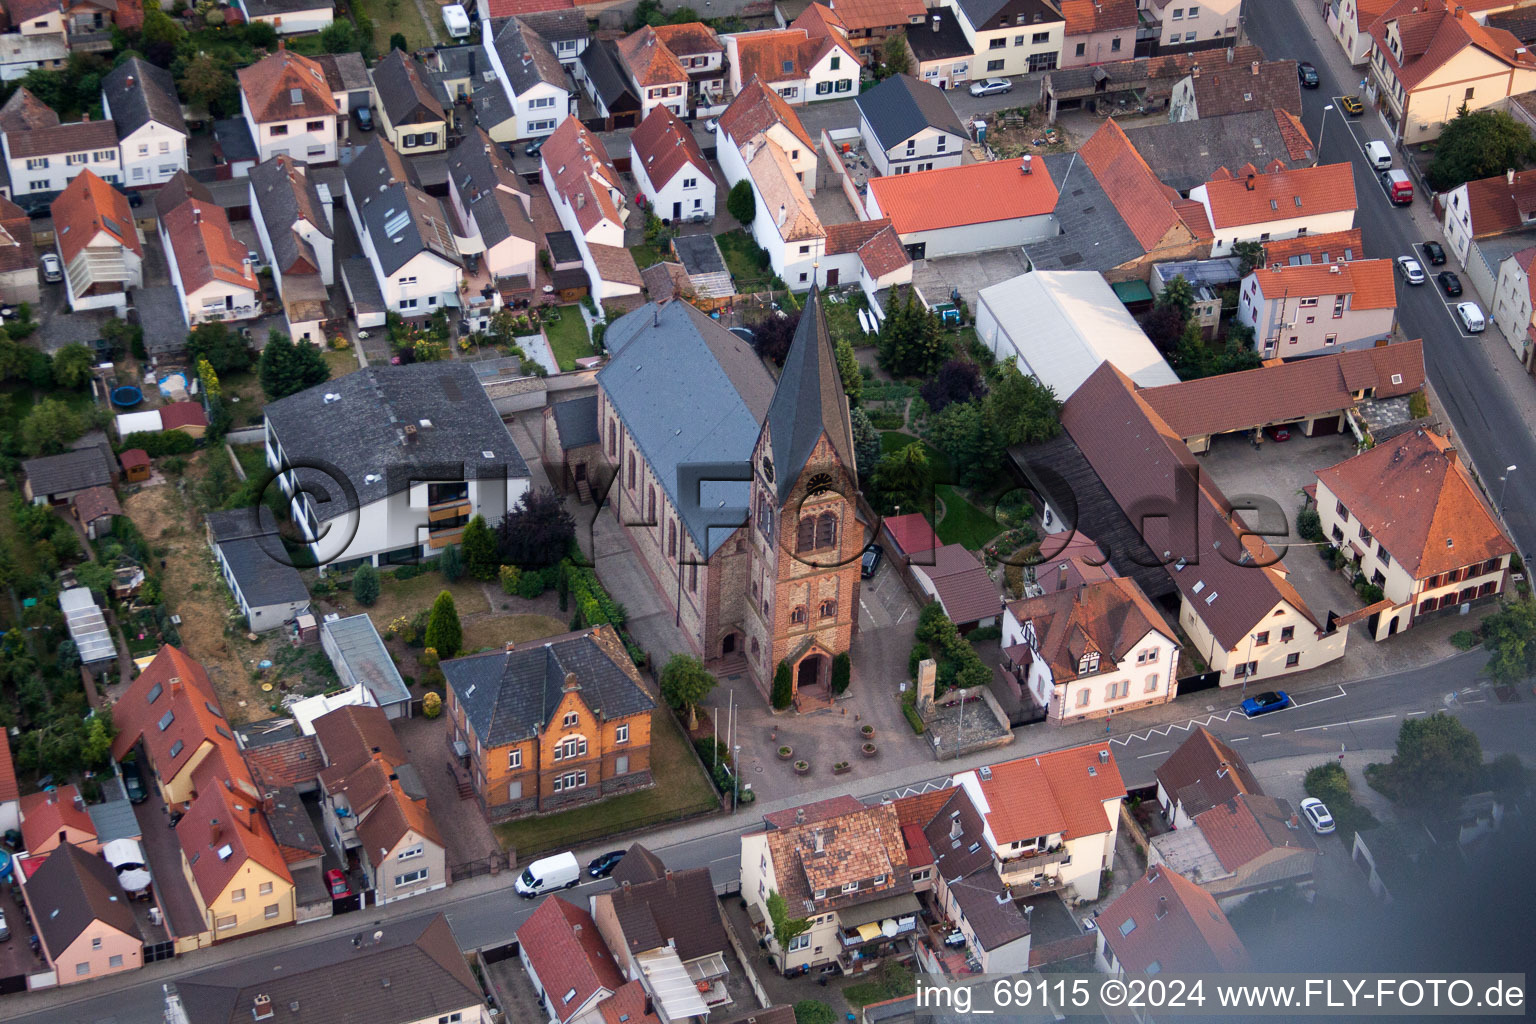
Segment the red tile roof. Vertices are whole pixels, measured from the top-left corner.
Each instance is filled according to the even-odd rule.
[[[703,55],[724,53],[725,48],[711,28],[701,22],[690,22],[682,24],[654,26],[653,31],[675,56]]]
[[[868,186],[882,216],[889,217],[900,235],[1050,214],[1055,208],[1058,192],[1043,161],[1033,160],[1030,174],[1023,173],[1023,159],[977,163],[900,175],[870,178]],[[987,202],[976,202],[976,196],[987,196]]]
[[[143,251],[127,197],[87,168],[76,176],[52,204],[51,211],[63,262],[67,265],[88,245],[104,232],[113,241],[141,256]]]
[[[575,117],[567,117],[545,141],[540,156],[557,192],[569,202],[583,231],[589,231],[605,218],[621,225],[620,212],[611,195],[610,189],[622,191],[621,179],[602,142]]]
[[[542,988],[562,1021],[568,1019],[576,1009],[602,989],[616,993],[623,983],[620,971],[588,912],[555,895],[546,898],[518,929],[516,936]],[[563,997],[574,990],[570,999]]]
[[[691,130],[684,125],[665,105],[655,107],[632,133],[630,139],[634,159],[644,168],[647,177],[655,189],[660,190],[679,172],[690,166],[706,178],[711,178],[712,172]]]
[[[940,545],[937,535],[924,516],[919,513],[909,513],[898,516],[888,517],[883,520],[884,526],[900,548],[902,553],[910,557],[922,552],[931,551]]]
[[[576,6],[572,0],[489,0],[488,7],[489,16],[493,19],[500,19],[513,16],[519,16],[539,13],[547,11],[572,9]]]
[[[1082,656],[1095,652],[1115,667],[1153,631],[1176,643],[1175,632],[1132,579],[1117,576],[1069,590],[1059,590],[1009,603],[1008,608],[1018,622],[1033,621],[1039,655],[1050,666],[1054,684],[1077,679]],[[1112,670],[1111,666],[1100,666],[1100,671]]]
[[[189,197],[163,215],[162,221],[185,292],[189,299],[196,291],[215,281],[256,290],[259,286],[252,268],[246,261],[248,247],[234,236],[225,210],[216,204]]]
[[[1192,78],[1192,84],[1196,108],[1201,119],[1233,113],[1266,110],[1301,112],[1300,87],[1295,60],[1274,60],[1270,61],[1254,61],[1243,64],[1200,64],[1201,73]]]
[[[1466,183],[1468,210],[1473,236],[1479,238],[1501,234],[1525,226],[1530,218],[1536,217],[1536,171],[1520,171],[1511,176],[1507,173]]]
[[[878,281],[882,277],[910,265],[911,259],[894,228],[887,225],[861,246],[858,250],[861,262],[871,278]]]
[[[980,789],[986,808],[983,812],[996,843],[1001,847],[1018,840],[1060,833],[1069,839],[1106,833],[1113,827],[1103,803],[1125,797],[1126,789],[1113,755],[1106,744],[1092,744],[992,765],[990,780],[969,774],[961,778],[973,778]]]
[[[1333,164],[1271,171],[1254,175],[1251,180],[1245,176],[1209,181],[1204,187],[1213,227],[1219,229],[1287,220],[1321,214],[1355,210],[1357,205],[1352,165],[1348,163]]]
[[[142,466],[151,466],[151,460],[144,449],[130,449],[122,452],[119,457],[120,464],[126,469]]]
[[[263,789],[282,786],[295,786],[314,782],[324,765],[322,754],[314,737],[301,735],[287,740],[245,749],[243,755],[253,777]]]
[[[814,140],[782,96],[756,78],[749,80],[719,119],[719,128],[740,147],[759,133],[766,131],[775,124],[782,124],[797,138],[809,148],[815,149]]]
[[[870,220],[857,220],[841,224],[826,226],[825,254],[829,256],[856,252],[891,222],[887,217]]]
[[[618,41],[617,47],[621,60],[633,81],[641,88],[676,83],[687,83],[688,73],[650,25],[642,28]]]
[[[21,825],[25,849],[34,853],[50,850],[58,845],[60,832],[73,829],[92,841],[96,838],[97,832],[93,821],[87,812],[76,804],[79,794],[74,784],[67,784],[52,790],[30,794],[20,799]],[[73,834],[69,840],[75,841]]]
[[[37,256],[30,219],[27,213],[10,200],[0,197],[0,274],[16,271],[35,271],[37,264]]]
[[[1330,295],[1351,295],[1350,308],[1355,310],[1394,309],[1396,305],[1394,264],[1392,260],[1384,258],[1371,260],[1263,268],[1255,271],[1254,275],[1265,299],[1272,300]]]
[[[1533,304],[1533,309],[1536,309],[1536,247],[1530,247],[1519,251],[1508,259],[1513,259],[1527,278],[1527,290]],[[1527,330],[1531,330],[1531,325],[1527,325]]]
[[[0,804],[18,800],[20,792],[10,747],[7,728],[0,728]]]
[[[72,500],[77,517],[82,524],[88,524],[98,519],[110,516],[122,515],[123,511],[115,493],[109,486],[95,486],[80,492]]]
[[[244,768],[239,749],[219,707],[218,698],[203,667],[177,648],[166,644],[114,705],[114,723],[119,730],[113,744],[113,758],[121,760],[142,737],[148,759],[155,773],[167,783],[176,778],[205,742],[227,754],[227,762]]]
[[[1481,25],[1464,10],[1467,4],[1458,2],[1454,14],[1442,0],[1416,12],[1417,4],[1399,3],[1369,27],[1375,49],[1403,89],[1410,92],[1468,47],[1474,47],[1510,68],[1536,69],[1536,57],[1511,33],[1504,29]],[[1388,44],[1389,27],[1395,20],[1401,42],[1403,59],[1399,61]],[[1499,78],[1509,73],[1501,70]]]
[[[915,18],[919,24],[927,20],[927,10],[922,0],[832,0],[828,6],[843,26],[850,30],[881,29],[912,24]]]
[[[1127,974],[1146,974],[1154,963],[1161,973],[1188,973],[1243,970],[1250,965],[1247,952],[1213,897],[1190,881],[1163,866],[1155,866],[1099,914],[1096,924],[1105,941]]]
[[[816,24],[813,16],[808,25],[809,8],[795,22],[796,27],[747,33],[736,37],[740,79],[747,82],[755,77],[765,82],[797,81],[806,79],[814,66],[833,48],[841,49],[849,60],[859,64],[859,58],[840,31],[823,23]]]
[[[763,821],[776,828],[788,828],[798,824],[808,824],[862,811],[865,807],[860,801],[849,795],[842,795],[798,807],[770,813],[763,816]]]
[[[1060,7],[1066,23],[1065,35],[1069,37],[1137,27],[1139,20],[1136,0],[1062,0]]]
[[[311,58],[281,47],[256,63],[239,70],[236,75],[252,117],[257,123],[278,122],[336,114],[335,101],[321,65]]]
[[[1422,429],[1392,437],[1353,457],[1317,473],[1318,478],[1370,532],[1374,539],[1414,577],[1420,579],[1513,553],[1514,548],[1459,457],[1442,436]]]
[[[176,835],[196,886],[205,904],[217,900],[250,862],[261,865],[282,881],[292,884],[286,861],[259,807],[259,802],[233,787],[227,777],[221,777],[211,758],[194,773],[199,782],[198,794],[177,826]]]
[[[914,825],[923,828],[939,813],[954,794],[953,788],[930,790],[899,798],[891,805],[896,809],[899,823],[903,826]]]
[[[1166,244],[1177,244],[1179,229],[1191,230],[1174,203],[1179,197],[1177,192],[1160,181],[1114,119],[1110,118],[1080,147],[1079,154],[1144,250],[1153,251]]]
[[[652,1002],[645,990],[643,983],[637,979],[623,983],[611,996],[600,1003],[597,1008],[604,1024],[660,1024],[660,1018],[647,1008]]]
[[[909,868],[919,868],[933,864],[935,859],[933,850],[925,834],[923,826],[918,824],[908,824],[901,827],[903,840],[906,850]]]
[[[1361,229],[1357,227],[1345,231],[1303,235],[1288,239],[1270,241],[1263,243],[1267,265],[1288,264],[1293,259],[1305,258],[1311,262],[1336,262],[1342,260],[1355,260],[1364,258],[1364,253]]]
[[[1308,161],[1313,159],[1315,155],[1313,143],[1299,117],[1282,109],[1275,109],[1273,113],[1290,157],[1293,161]]]
[[[1195,825],[1227,871],[1234,872],[1258,858],[1277,850],[1292,850],[1309,857],[1316,855],[1317,848],[1312,836],[1299,821],[1289,803],[1263,795],[1242,794],[1216,805],[1195,816]]]
[[[169,430],[187,427],[207,427],[208,421],[205,412],[200,402],[190,401],[171,402],[160,408],[162,429]]]

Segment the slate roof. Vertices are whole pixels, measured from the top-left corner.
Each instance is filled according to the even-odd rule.
[[[676,236],[672,241],[672,248],[682,266],[690,277],[730,272],[716,240],[709,234]]]
[[[566,8],[522,14],[518,15],[528,27],[550,42],[587,40],[591,34],[586,15],[583,10],[575,8]]]
[[[634,160],[639,161],[653,187],[658,190],[666,186],[678,172],[691,167],[707,180],[713,181],[710,167],[691,130],[665,105],[657,105],[645,118],[629,137]]]
[[[372,69],[373,85],[381,109],[393,125],[398,126],[447,120],[442,105],[427,85],[427,74],[416,58],[400,50],[392,50]]]
[[[556,402],[550,407],[555,422],[561,448],[567,451],[587,445],[600,443],[597,415],[597,395]]]
[[[1297,65],[1295,60],[1272,60],[1243,64],[1196,65],[1201,71],[1191,79],[1196,107],[1200,118],[1242,112],[1281,110],[1299,114],[1302,110]]]
[[[292,462],[303,465],[322,459],[338,469],[356,490],[358,504],[364,506],[409,487],[410,467],[426,464],[463,464],[466,478],[528,478],[529,470],[472,369],[468,364],[444,362],[395,366],[371,366],[267,405],[264,410],[268,424]],[[315,504],[315,513],[322,522],[350,512],[346,500],[333,500]],[[340,395],[337,400],[326,402],[327,394]]]
[[[258,152],[247,121],[243,117],[218,120],[214,122],[214,131],[215,145],[225,161],[230,164],[257,159]]]
[[[142,837],[143,829],[137,819],[132,805],[127,799],[119,797],[99,804],[87,805],[86,811],[91,819],[98,841],[105,845],[114,840],[126,838],[136,840]]]
[[[1213,897],[1185,878],[1163,866],[1155,866],[1099,914],[1096,923],[1107,944],[1128,975],[1148,974],[1155,963],[1158,972],[1175,974],[1242,970],[1250,966],[1247,952]]]
[[[770,440],[774,467],[774,482],[780,504],[786,503],[823,434],[845,470],[853,477],[857,472],[848,404],[826,323],[820,290],[814,286],[802,313],[764,423]]]
[[[860,112],[884,150],[893,150],[927,128],[933,128],[967,140],[968,134],[950,104],[943,90],[905,74],[897,74],[887,78],[874,88],[858,95],[856,103]]]
[[[339,260],[339,275],[358,313],[383,312],[385,308],[381,287],[371,265],[365,257],[359,255]]]
[[[386,274],[392,274],[421,253],[428,252],[456,265],[460,258],[449,221],[440,201],[422,190],[414,170],[380,132],[345,168],[345,180],[366,230],[373,240],[380,264]],[[408,214],[403,221],[396,218],[401,214]]]
[[[1155,777],[1166,793],[1181,805],[1186,815],[1193,817],[1217,804],[1225,802],[1241,794],[1263,795],[1263,791],[1246,762],[1237,751],[1213,735],[1203,726],[1197,726],[1191,734],[1156,770]]]
[[[58,246],[66,267],[103,231],[119,244],[142,257],[143,249],[127,197],[87,168],[79,173],[52,203],[51,212],[57,234]],[[25,236],[29,246],[32,234],[28,231]]]
[[[395,664],[368,615],[364,613],[342,618],[328,619],[320,627],[328,636],[353,679],[367,688],[380,708],[408,702],[410,694]]]
[[[960,6],[973,27],[979,31],[1000,27],[1004,22],[994,23],[994,19],[1006,12],[1006,24],[1013,25],[1015,16],[1022,16],[1027,23],[1045,26],[1064,20],[1059,12],[1045,0],[960,0]]]
[[[1136,127],[1125,131],[1126,137],[1158,180],[1184,194],[1209,180],[1219,167],[1237,167],[1249,162],[1261,167],[1279,158],[1292,168],[1311,164],[1311,146],[1307,145],[1305,154],[1298,156],[1291,151],[1287,133],[1281,129],[1281,113],[1266,109],[1209,116],[1202,115],[1199,119]]]
[[[1010,603],[1008,608],[1019,622],[1032,621],[1036,637],[1036,651],[1050,668],[1054,684],[1076,680],[1083,655],[1096,652],[1111,664],[1107,668],[1117,667],[1150,632],[1159,632],[1171,642],[1177,643],[1175,632],[1130,578],[1114,577],[1067,590],[1059,590]]]
[[[259,124],[336,114],[335,102],[323,70],[314,59],[283,48],[238,71],[237,76],[253,121]]]
[[[669,945],[674,948],[678,957],[685,962],[726,950],[730,948],[708,867],[666,872],[658,879],[637,883],[625,881],[599,898],[609,898],[629,953],[634,955]]]
[[[308,591],[277,533],[277,524],[272,512],[263,505],[255,509],[246,507],[209,513],[206,518],[207,526],[248,604],[253,608],[308,600]]]
[[[332,93],[367,92],[370,88],[371,82],[366,65],[359,53],[343,53],[341,54],[319,54],[314,59],[320,66]],[[294,3],[313,4],[313,0],[293,0]]]
[[[319,10],[334,10],[335,0],[241,0],[242,7],[251,18],[275,17],[289,14]]]
[[[124,139],[146,123],[153,121],[186,136],[188,132],[182,112],[174,80],[170,72],[135,56],[127,59],[102,78],[102,89],[120,140]]]
[[[307,222],[328,238],[333,237],[331,224],[325,215],[325,209],[313,176],[305,165],[284,154],[257,165],[249,171],[249,180],[271,245],[274,264],[283,275],[297,272],[324,273],[312,245],[294,230],[294,225],[301,221]]]
[[[877,200],[881,214],[891,219],[894,229],[902,235],[918,232],[1039,216],[1053,212],[1059,195],[1048,168],[1033,159],[1030,174],[1023,174],[1023,159],[985,162],[868,179],[869,190]],[[988,202],[975,202],[976,195],[988,196]]]
[[[22,470],[30,484],[34,497],[49,496],[96,486],[110,486],[113,482],[113,469],[107,457],[100,448],[90,447],[29,460],[22,463]]]
[[[360,925],[357,935],[345,934],[307,945],[289,945],[178,980],[174,984],[191,1020],[204,1024],[250,1024],[255,995],[269,995],[280,1019],[296,1001],[304,1015],[318,1021],[366,1021],[370,1024],[402,1024],[436,1017],[451,1011],[472,1011],[483,1004],[480,988],[468,968],[445,916],[439,913],[401,921],[387,921]]]
[[[546,83],[568,90],[566,74],[548,41],[518,17],[511,17],[496,33],[492,44],[506,73],[509,85],[514,94],[521,96],[540,83]]]
[[[1348,508],[1349,512],[1410,575],[1420,579],[1510,554],[1516,550],[1470,475],[1463,460],[1443,436],[1421,429],[1393,437],[1316,474],[1318,479]]]
[[[264,813],[286,863],[292,864],[322,856],[325,850],[324,844],[297,791],[290,785],[282,785],[265,793]],[[313,737],[303,737],[312,743]]]
[[[448,177],[466,211],[473,220],[487,248],[493,248],[511,236],[535,243],[538,235],[524,202],[528,189],[513,167],[511,158],[503,148],[494,143],[482,128],[475,127],[447,152]]]
[[[605,625],[504,650],[466,656],[442,663],[443,671],[479,742],[485,747],[498,747],[534,736],[548,724],[563,695],[567,675],[575,675],[582,701],[604,720],[610,721],[651,712],[656,706],[612,626]]]
[[[112,867],[103,859],[66,842],[59,845],[27,879],[26,892],[35,925],[50,956],[59,957],[96,920],[137,941],[143,941],[133,911]]]
[[[1028,937],[1031,933],[1030,921],[1013,900],[1011,892],[993,867],[989,864],[984,869],[975,871],[962,878],[948,883],[948,890],[977,940],[985,950],[994,951],[1012,942]]]
[[[708,558],[744,520],[749,490],[747,481],[704,483],[704,497],[686,501],[679,468],[694,463],[745,463],[750,459],[774,393],[774,381],[751,346],[687,303],[669,302],[659,307],[641,307],[611,324],[604,338],[612,357],[598,374],[598,383],[646,459],[682,520],[696,549]],[[674,372],[677,364],[691,367],[687,375]]]
[[[1068,269],[1106,271],[1140,258],[1146,252],[1097,179],[1077,153],[1069,154],[1046,154],[1043,159],[1053,179],[1059,183],[1055,213],[1061,233],[1053,237],[1027,244],[1024,249],[1035,269],[1054,270]]]
[[[956,782],[966,787],[979,812],[984,816],[997,846],[1059,833],[1070,839],[1109,832],[1112,827],[1103,802],[1124,797],[1126,789],[1114,757],[1106,744],[1091,744],[1034,756],[1025,757],[992,766],[989,780],[969,771],[957,777]]]
[[[637,111],[642,107],[638,96],[630,85],[621,67],[616,41],[597,38],[583,50],[579,58],[586,76],[592,84],[597,96],[610,113]]]

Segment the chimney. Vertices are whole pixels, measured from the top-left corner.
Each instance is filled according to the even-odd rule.
[[[805,816],[804,807],[797,807],[795,811],[795,823],[800,824],[804,823]]]
[[[1057,591],[1064,590],[1067,584],[1068,568],[1068,563],[1064,562],[1059,565]]]
[[[504,652],[513,652],[516,648],[515,641],[507,641],[504,646]]]
[[[285,51],[286,49],[285,41],[281,38],[279,38],[278,43],[278,47],[279,51]]]
[[[1294,829],[1299,828],[1299,814],[1292,812],[1294,813],[1290,816],[1289,827]]]
[[[1457,19],[1464,20],[1465,18],[1465,11],[1463,6],[1457,5],[1454,10],[1454,15]]]
[[[1033,157],[1029,154],[1025,154],[1022,159],[1021,166],[1021,174],[1028,175],[1032,173],[1032,161]]]
[[[217,817],[210,820],[210,839],[212,843],[217,843],[222,835],[222,824]]]
[[[1515,182],[1516,171],[1513,167],[1506,170],[1506,178],[1508,186],[1513,186]]]
[[[562,692],[571,692],[580,690],[581,686],[578,678],[575,673],[567,673],[563,683]]]
[[[131,75],[126,77],[125,82],[127,87],[132,88],[135,83],[135,78]]]
[[[200,224],[200,218],[201,214],[200,207],[193,206],[193,224],[196,225]]]
[[[1246,182],[1246,189],[1249,191],[1255,191],[1255,174],[1251,173],[1247,175]]]
[[[417,429],[415,424],[405,424],[403,432],[404,434],[404,443],[408,446],[414,445],[417,439]]]
[[[941,16],[936,13],[931,16],[931,25],[933,33],[937,33],[941,31]]]
[[[90,118],[89,112],[82,112],[79,119],[83,122],[89,122]]]
[[[576,199],[576,208],[579,210],[584,209],[585,203],[585,193],[578,193]]]
[[[1197,79],[1200,77],[1200,67],[1198,62],[1191,67],[1191,77]]]
[[[1251,63],[1251,74],[1257,77],[1260,73],[1260,62],[1256,60]]]
[[[1159,900],[1156,915],[1156,919],[1161,920],[1167,913],[1167,896],[1159,896]]]
[[[1226,59],[1229,64],[1233,62],[1235,58],[1235,49],[1229,46],[1226,50]]]
[[[630,880],[626,879],[621,882],[621,889],[626,893],[630,892],[631,887]]]
[[[782,227],[787,219],[787,206],[781,202],[779,209],[776,224],[778,227]]]
[[[257,994],[253,1000],[252,1014],[254,1020],[264,1020],[273,1018],[272,999],[268,994]]]

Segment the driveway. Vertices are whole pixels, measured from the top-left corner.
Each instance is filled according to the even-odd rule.
[[[460,799],[455,780],[448,768],[451,752],[447,744],[448,730],[446,717],[435,718],[415,717],[398,720],[393,724],[396,734],[426,788],[428,808],[444,839],[449,869],[484,860],[500,853],[500,849],[476,799]]]

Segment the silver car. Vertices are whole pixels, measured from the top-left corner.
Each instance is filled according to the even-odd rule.
[[[1401,256],[1396,259],[1396,264],[1399,272],[1409,285],[1421,285],[1428,279],[1419,261],[1411,256]]]
[[[972,95],[978,97],[1011,92],[1013,85],[1008,79],[990,78],[972,84],[969,91]]]

